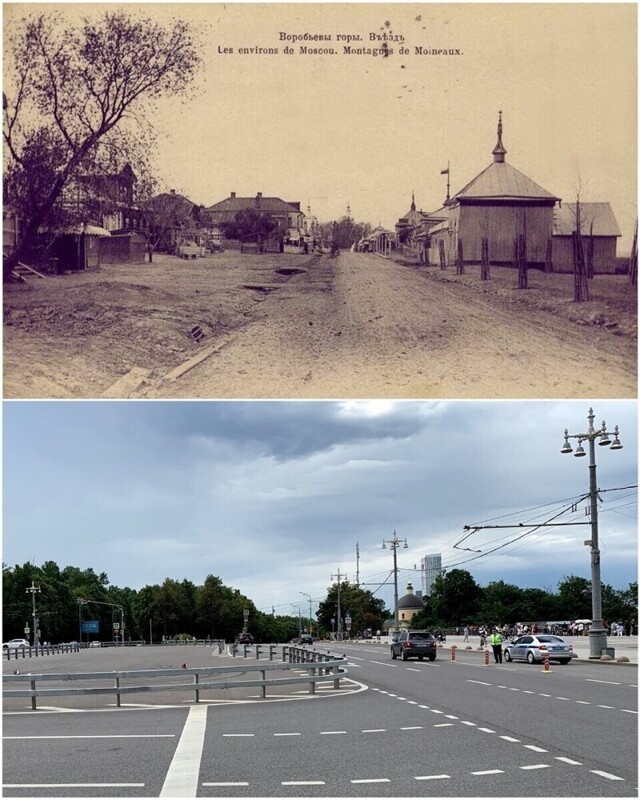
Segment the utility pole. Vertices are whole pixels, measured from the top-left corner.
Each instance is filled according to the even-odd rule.
[[[309,626],[308,633],[311,634],[312,632],[312,599],[311,597],[308,593],[304,592],[299,592],[302,594],[307,597],[308,597],[309,601]]]
[[[393,565],[394,579],[394,617],[395,631],[399,631],[398,602],[398,590],[397,567],[397,549],[401,542],[398,538],[395,529],[391,540],[383,540],[382,549],[387,549],[387,545],[388,543],[393,551]],[[405,537],[403,545],[405,549],[409,547]]]
[[[578,440],[578,445],[574,453],[575,457],[585,457],[586,453],[582,445],[583,441],[588,441],[589,449],[589,459],[591,534],[591,539],[584,542],[586,546],[590,546],[591,558],[592,620],[589,632],[590,659],[599,659],[607,647],[607,634],[603,626],[602,613],[601,588],[600,554],[598,538],[598,494],[596,472],[595,449],[595,441],[599,438],[598,445],[603,446],[610,445],[610,450],[621,450],[622,446],[619,439],[619,430],[617,424],[614,429],[614,438],[612,442],[606,429],[606,424],[604,420],[599,430],[595,429],[593,423],[596,415],[590,407],[588,417],[589,427],[586,433],[570,435],[567,428],[564,433],[564,443],[560,452],[566,454],[574,452],[568,440],[573,438]]]
[[[359,560],[360,556],[359,551],[359,544],[357,541],[356,546],[356,586],[358,587],[360,586],[359,577]]]
[[[33,627],[32,632],[33,646],[37,645],[39,641],[39,620],[36,611],[35,594],[41,592],[40,587],[36,587],[32,579],[32,585],[26,589],[26,593],[31,593],[32,597],[32,625]]]
[[[337,640],[342,642],[342,625],[341,602],[341,580],[347,580],[347,574],[341,576],[340,570],[338,567],[337,574],[338,587],[337,592]],[[330,579],[334,579],[337,577],[332,574]]]

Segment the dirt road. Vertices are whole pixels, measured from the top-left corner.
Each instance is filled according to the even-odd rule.
[[[596,276],[592,282],[592,303],[572,304],[571,275],[545,275],[530,270],[530,289],[517,291],[513,269],[492,270],[491,281],[481,282],[474,267],[461,276],[436,268],[420,269],[367,254],[343,252],[337,258],[226,253],[191,262],[160,255],[152,264],[106,267],[98,272],[63,276],[4,289],[4,397],[292,398],[455,398],[636,397],[637,316],[635,291],[624,276]],[[173,381],[166,378],[178,366],[207,353],[211,355]],[[206,337],[198,345],[187,334],[194,323],[201,323]]]
[[[222,350],[176,381],[157,384],[145,391],[148,397],[342,398],[391,397],[421,398],[636,397],[635,343],[627,337],[612,336],[608,331],[579,326],[552,313],[519,307],[461,285],[449,285],[418,271],[371,255],[343,252],[334,262],[326,257],[295,278],[261,305],[260,319],[242,329]]]

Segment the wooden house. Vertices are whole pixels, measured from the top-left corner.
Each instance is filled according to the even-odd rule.
[[[481,263],[482,237],[488,238],[490,263],[500,265],[512,265],[514,261],[514,242],[521,233],[526,236],[527,260],[530,265],[545,265],[548,244],[553,232],[553,210],[560,199],[540,186],[527,176],[505,161],[506,150],[502,142],[502,118],[500,113],[498,125],[498,141],[493,150],[493,162],[444,204],[448,220],[440,222],[430,230],[430,260],[437,263],[439,242],[443,241],[448,264],[454,262],[458,252],[458,242],[462,242],[464,260],[468,263]]]
[[[608,202],[586,203],[580,202],[580,225],[585,259],[592,253],[594,273],[615,273],[617,264],[616,259],[617,240],[621,233],[611,206]],[[573,272],[573,235],[576,229],[577,211],[577,203],[566,203],[554,210],[553,224],[552,255],[553,270],[559,272]]]

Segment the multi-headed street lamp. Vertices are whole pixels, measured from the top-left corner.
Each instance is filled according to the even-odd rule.
[[[312,632],[312,600],[311,595],[305,592],[301,592],[299,593],[307,597],[309,601],[309,626],[308,633],[311,634]]]
[[[382,549],[387,549],[387,543],[393,551],[394,575],[394,598],[395,620],[395,631],[399,631],[398,600],[397,560],[397,549],[401,542],[398,538],[395,529],[391,540],[383,540]],[[405,537],[402,547],[408,548],[408,544]]]
[[[564,437],[565,441],[560,453],[572,453],[577,457],[587,456],[582,442],[588,441],[589,457],[591,533],[591,539],[584,543],[590,547],[591,557],[592,615],[592,622],[589,633],[590,654],[589,659],[599,659],[607,645],[607,635],[603,625],[602,612],[600,559],[600,553],[598,541],[598,494],[596,474],[595,449],[596,439],[601,447],[609,445],[611,450],[621,450],[622,446],[619,439],[619,430],[617,424],[614,429],[614,438],[611,440],[604,421],[599,429],[595,429],[593,423],[595,418],[594,411],[590,407],[588,417],[589,425],[587,433],[571,434],[565,428]],[[568,439],[578,439],[578,444],[574,453]]]

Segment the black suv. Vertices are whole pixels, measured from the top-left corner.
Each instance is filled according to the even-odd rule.
[[[410,630],[400,632],[396,640],[391,642],[391,656],[394,660],[400,655],[404,661],[410,658],[417,658],[422,661],[426,655],[431,662],[435,660],[437,651],[435,638],[428,632],[423,630]]]
[[[314,642],[312,634],[304,633],[299,637],[299,643],[302,644],[313,644]]]
[[[253,636],[249,633],[241,633],[236,636],[236,644],[253,644],[254,642]]]

